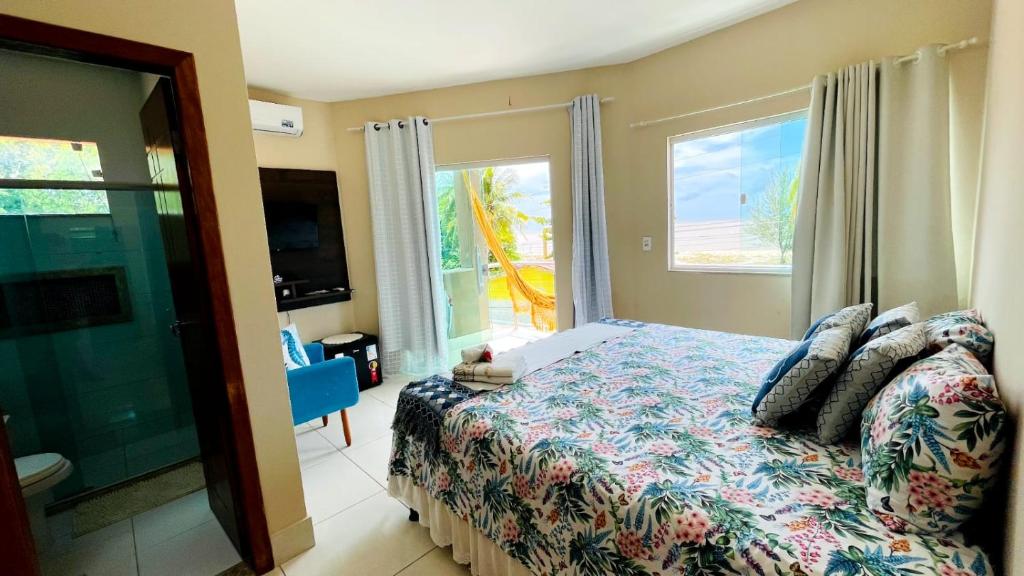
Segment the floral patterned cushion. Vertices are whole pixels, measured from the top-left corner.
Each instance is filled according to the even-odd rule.
[[[764,376],[760,390],[755,397],[752,409],[755,423],[773,427],[783,417],[797,412],[840,367],[848,355],[852,333],[849,326],[840,325],[820,332],[810,339],[799,343],[769,371]]]
[[[895,308],[886,311],[880,314],[873,320],[869,323],[861,335],[859,340],[861,345],[865,344],[869,341],[919,321],[919,312],[917,302],[911,302],[911,303]]]
[[[819,441],[829,444],[838,442],[859,425],[864,408],[879,389],[883,387],[902,366],[914,359],[925,347],[924,325],[919,323],[909,325],[871,340],[856,350],[838,374],[836,379],[818,412],[816,424]]]
[[[955,530],[981,506],[984,493],[996,477],[1005,443],[1006,411],[997,393],[993,376],[916,368],[903,373],[870,402],[864,413],[861,428],[862,462],[867,492],[867,503],[874,513],[895,531],[942,534]]]
[[[873,308],[873,304],[867,303],[846,307],[838,311],[821,317],[806,331],[803,340],[807,340],[821,332],[839,326],[849,326],[853,334],[859,335],[865,330]]]
[[[985,367],[971,351],[958,344],[951,344],[937,353],[919,360],[909,367],[904,373],[929,373],[942,376],[949,375],[957,376],[962,375],[990,375]]]
[[[987,362],[992,353],[994,344],[994,334],[986,327],[980,314],[976,309],[965,310],[936,315],[926,320],[926,333],[928,341],[928,349],[934,352],[938,351],[953,343],[959,344],[965,347],[975,354],[983,363]]]

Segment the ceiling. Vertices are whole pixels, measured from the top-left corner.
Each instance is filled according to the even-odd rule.
[[[324,101],[339,101],[628,62],[793,2],[789,0],[295,0],[286,3],[278,0],[235,0],[248,85],[303,98]]]

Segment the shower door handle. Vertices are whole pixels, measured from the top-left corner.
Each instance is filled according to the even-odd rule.
[[[171,332],[174,337],[180,337],[181,335],[182,328],[186,326],[198,324],[198,321],[189,321],[177,320],[169,326]]]

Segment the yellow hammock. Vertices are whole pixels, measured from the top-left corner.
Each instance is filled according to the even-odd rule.
[[[514,315],[529,310],[533,326],[539,330],[552,331],[556,329],[555,297],[539,290],[528,284],[510,260],[505,252],[471,180],[467,171],[463,171],[463,179],[470,197],[474,219],[484,237],[488,247],[506,274],[506,281],[511,295]]]

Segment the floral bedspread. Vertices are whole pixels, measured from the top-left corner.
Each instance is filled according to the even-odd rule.
[[[429,457],[415,441],[396,436],[389,473],[408,476],[537,574],[663,574],[860,575],[933,574],[943,576],[979,576],[992,573],[983,552],[956,537],[944,538],[894,533],[867,508],[857,445],[821,446],[804,433],[754,426],[749,409],[761,375],[793,345],[789,341],[648,324],[638,330],[531,374],[516,384],[457,405],[444,419],[441,455]]]

